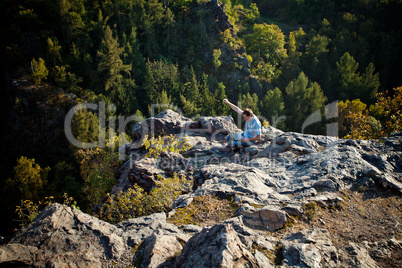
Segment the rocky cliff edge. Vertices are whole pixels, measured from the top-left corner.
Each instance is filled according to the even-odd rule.
[[[401,264],[402,243],[400,222],[402,218],[400,197],[402,190],[401,132],[376,141],[349,140],[281,131],[272,127],[263,127],[262,140],[252,146],[235,151],[226,147],[225,136],[228,131],[241,132],[231,117],[204,117],[195,122],[170,110],[166,111],[153,118],[148,118],[134,127],[135,136],[139,139],[146,133],[157,133],[172,134],[180,138],[185,134],[192,147],[183,153],[164,153],[157,160],[144,157],[144,150],[137,144],[128,144],[121,149],[128,159],[121,167],[119,180],[111,194],[126,190],[134,184],[150,189],[157,176],[170,176],[174,172],[183,174],[193,181],[193,190],[177,198],[168,214],[160,213],[124,221],[114,225],[100,220],[73,208],[58,204],[53,204],[44,209],[34,221],[17,232],[8,243],[0,247],[0,263],[6,267],[20,266],[45,267],[274,267],[279,264],[283,267],[390,267]],[[234,216],[224,221],[202,226],[191,224],[176,226],[168,221],[180,208],[188,207],[198,196],[216,196],[230,199],[238,208]],[[315,204],[317,218],[313,219],[309,210],[311,204]]]

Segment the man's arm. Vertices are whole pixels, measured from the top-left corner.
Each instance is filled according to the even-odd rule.
[[[240,108],[233,104],[228,101],[228,99],[224,99],[223,102],[227,104],[236,112],[240,114],[243,114],[243,112]]]

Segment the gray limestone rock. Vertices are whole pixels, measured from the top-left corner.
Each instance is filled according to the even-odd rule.
[[[156,235],[154,234],[146,239],[143,244],[142,259],[142,267],[155,268],[159,267],[163,265],[167,265],[171,260],[173,258],[179,253],[180,253],[183,247],[176,237],[167,235]],[[187,242],[186,240],[182,242]]]
[[[131,266],[134,255],[132,248],[151,236],[163,237],[162,241],[181,241],[185,242],[191,237],[174,225],[167,223],[165,213],[154,214],[149,216],[128,220],[115,225],[110,224],[70,207],[55,203],[45,208],[32,223],[25,226],[13,237],[9,243],[0,247],[0,264],[7,264],[18,263],[35,267],[112,267],[117,264],[119,268]],[[176,254],[177,248],[172,249],[170,253],[163,251],[158,258],[150,258],[149,263],[161,261],[170,254]],[[157,239],[151,252],[159,251],[156,244],[164,244]]]
[[[177,237],[183,240],[187,240],[190,236],[188,235],[176,226],[167,222],[165,213],[156,213],[151,215],[138,218],[130,219],[116,224],[116,226],[124,232],[127,239],[127,243],[131,246],[138,245],[147,238],[154,234],[163,235],[168,235]]]
[[[148,118],[140,123],[136,123],[133,129],[133,134],[135,139],[140,140],[145,137],[145,135],[151,136],[164,134],[163,135],[186,133],[190,125],[194,121],[181,115],[180,114],[169,109],[167,109],[154,117]]]
[[[232,117],[233,116],[218,116],[214,117],[201,117],[199,120],[200,123],[202,128],[207,134],[212,135],[212,136],[213,141],[215,136],[216,138],[218,134],[222,134],[225,135],[229,134],[229,132],[233,133],[238,132],[243,132],[236,125]]]
[[[282,267],[309,267],[313,268],[326,267],[340,267],[340,263],[337,250],[332,244],[329,232],[325,229],[313,228],[315,229],[310,229],[288,235],[281,239],[280,244],[283,244],[283,256]]]
[[[181,254],[176,258],[175,267],[260,267],[256,259],[248,249],[244,246],[236,232],[230,224],[221,224],[208,228],[204,228],[200,233],[193,236],[185,245]]]
[[[252,212],[250,211],[242,211],[238,214],[243,215],[243,222],[251,228],[255,229],[264,230],[272,232],[277,230],[283,227],[289,218],[290,218],[285,211],[278,209],[280,208],[270,206],[266,206],[256,210]]]
[[[364,246],[356,244],[357,243],[350,242],[348,247],[346,248],[348,255],[349,253],[349,258],[347,262],[348,266],[352,267],[367,268],[378,268],[380,267],[371,257],[368,251]]]

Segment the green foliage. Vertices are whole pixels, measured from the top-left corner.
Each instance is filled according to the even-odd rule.
[[[200,99],[202,100],[201,105],[201,114],[204,115],[216,115],[215,110],[215,102],[219,100],[215,100],[214,96],[211,92],[209,87],[208,78],[208,77],[204,72],[199,83],[200,95]]]
[[[274,66],[278,64],[282,58],[286,57],[286,49],[284,48],[285,42],[285,36],[277,25],[269,25],[265,24],[255,24],[253,28],[253,33],[246,37],[246,44],[249,52],[253,55],[259,55],[252,57],[258,61],[262,58],[265,62]]]
[[[256,113],[256,115],[260,113],[259,110],[259,102],[258,97],[256,93],[253,93],[252,95],[249,93],[245,94],[243,94],[241,98],[239,98],[238,102],[240,106],[241,107],[245,109],[246,108],[248,108],[252,110],[255,115]]]
[[[103,74],[103,83],[105,91],[116,91],[123,83],[124,74],[129,74],[131,69],[131,65],[127,65],[122,62],[121,56],[124,51],[124,48],[119,46],[118,39],[113,37],[113,33],[109,26],[107,26],[105,32],[105,36],[101,44],[101,48],[98,52],[99,62],[98,66],[98,70]]]
[[[184,113],[187,117],[192,117],[198,115],[199,115],[200,111],[201,111],[202,101],[200,97],[199,85],[196,76],[194,69],[191,66],[190,76],[191,76],[188,82],[184,83],[182,91],[183,91],[183,95],[180,95],[180,99],[181,101]]]
[[[16,193],[19,199],[25,199],[38,200],[42,191],[44,187],[47,183],[47,178],[50,171],[50,167],[42,168],[36,163],[34,158],[30,159],[26,157],[22,156],[17,159],[17,164],[14,168],[14,174],[13,178],[9,178],[6,182],[6,188]]]
[[[342,107],[346,105],[341,104],[341,108],[347,111],[346,119],[347,125],[349,131],[345,138],[360,139],[377,139],[381,137],[388,136],[394,132],[402,130],[402,86],[394,89],[395,93],[391,94],[387,92],[377,94],[377,102],[373,105],[370,106],[369,110],[365,109],[366,105],[360,105],[357,109],[353,107]]]
[[[45,61],[41,58],[39,58],[37,62],[34,57],[32,60],[32,65],[33,73],[31,76],[35,84],[41,84],[39,83],[43,80],[46,80],[49,73],[49,72],[45,65]]]
[[[24,226],[32,221],[38,216],[42,209],[51,204],[56,200],[53,196],[49,196],[45,197],[43,201],[39,201],[36,203],[30,200],[21,200],[20,206],[16,206],[15,214],[16,213],[18,217],[18,221],[20,222],[19,226]],[[69,206],[72,208],[80,209],[77,204],[73,197],[68,196],[65,192],[60,199],[64,205]]]
[[[93,142],[98,140],[99,134],[99,121],[96,115],[89,111],[85,109],[79,109],[74,115],[72,122],[72,132],[74,136],[78,141],[83,142]]]
[[[61,60],[61,51],[62,47],[60,46],[58,41],[56,37],[53,41],[51,38],[48,38],[47,41],[47,47],[48,45],[47,52],[47,60],[54,66],[58,64]]]
[[[273,117],[277,118],[282,115],[283,115],[284,109],[284,102],[282,93],[279,88],[275,88],[275,89],[267,91],[262,101],[261,102],[261,113],[265,118],[270,119]]]
[[[228,113],[230,111],[230,107],[227,105],[223,105],[223,99],[227,98],[227,97],[225,89],[226,88],[224,84],[222,83],[218,83],[218,85],[214,95],[215,97],[215,106],[214,111],[215,111],[217,115],[224,115]]]
[[[303,72],[299,74],[298,78],[290,82],[286,89],[286,95],[285,109],[287,117],[285,121],[286,125],[289,130],[296,131],[301,131],[302,124],[307,117],[318,110],[323,107],[326,100],[326,98],[323,93],[319,84],[318,83],[309,81],[308,77],[307,77]]]
[[[234,216],[235,212],[239,207],[233,203],[233,200],[223,199],[219,198],[215,196],[208,195],[206,196],[201,196],[195,197],[193,201],[190,205],[183,208],[179,208],[175,214],[167,220],[167,221],[176,225],[184,225],[189,224],[202,225],[206,223],[209,224],[217,222],[221,222],[225,220]]]
[[[219,59],[222,53],[220,49],[214,49],[213,52],[213,64],[215,68],[216,71],[221,65],[221,61]]]
[[[177,137],[172,134],[168,136],[160,136],[156,138],[154,137],[149,138],[146,134],[143,140],[143,145],[148,152],[145,157],[152,157],[157,159],[162,152],[171,152],[178,153],[186,151],[192,147],[188,142],[188,141],[185,135],[182,139]]]
[[[148,61],[146,64],[146,72],[145,89],[149,99],[150,103],[156,103],[159,95],[162,91],[165,91],[167,95],[173,97],[173,101],[176,105],[179,98],[180,88],[179,90],[180,80],[180,75],[179,71],[178,66],[163,60],[159,60],[157,61]]]
[[[106,148],[79,149],[76,153],[76,157],[79,163],[81,177],[84,181],[83,191],[86,201],[87,208],[92,208],[100,203],[101,201],[116,183],[115,173],[114,173],[121,163],[119,159],[118,149],[120,144],[119,140],[124,139],[124,135],[114,136],[114,135],[106,140]]]
[[[144,190],[136,184],[125,192],[121,192],[116,195],[109,196],[108,198],[102,206],[98,214],[100,219],[113,223],[117,223],[122,221],[128,219],[160,212],[167,212],[170,210],[174,200],[184,191],[188,191],[191,186],[191,181],[180,177],[175,174],[172,178],[164,178],[159,176],[155,187],[148,193],[144,192]]]
[[[340,81],[340,89],[341,87],[340,97],[344,99],[353,99],[361,97],[364,102],[369,102],[375,95],[380,85],[379,78],[379,74],[374,74],[374,65],[371,63],[367,66],[365,74],[361,75],[358,71],[359,64],[355,60],[350,54],[346,52],[340,59],[340,61],[336,63]]]

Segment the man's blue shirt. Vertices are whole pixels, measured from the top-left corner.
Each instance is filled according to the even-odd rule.
[[[261,135],[261,123],[255,114],[253,117],[253,120],[250,122],[246,121],[246,128],[244,132],[243,131],[243,136],[246,138],[253,138],[258,135]]]

